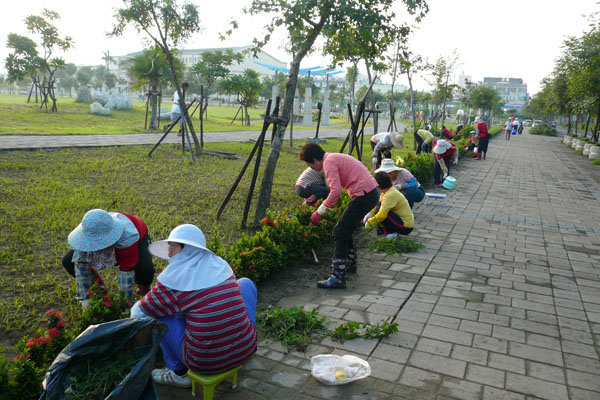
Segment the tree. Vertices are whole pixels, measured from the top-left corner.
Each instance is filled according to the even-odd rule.
[[[350,103],[352,107],[354,107],[355,101],[355,86],[358,75],[358,72],[356,63],[354,63],[353,66],[347,68],[346,71],[346,81],[349,85],[351,98],[350,96]]]
[[[94,69],[93,74],[93,84],[96,89],[101,90],[102,90],[102,88],[105,83],[105,78],[107,71],[107,69],[103,66],[99,65]]]
[[[127,73],[131,80],[135,89],[139,89],[147,85],[151,94],[149,101],[150,105],[151,113],[149,129],[154,130],[158,129],[158,93],[162,87],[170,82],[171,73],[169,64],[163,52],[157,46],[150,49],[146,49],[139,55],[135,56],[126,62],[125,66]],[[184,65],[179,58],[174,58],[174,62],[178,76],[181,78],[183,74]]]
[[[118,36],[122,35],[127,26],[131,25],[139,32],[144,32],[161,50],[165,55],[171,71],[171,77],[179,97],[179,105],[185,122],[189,128],[194,141],[196,153],[201,154],[200,144],[194,129],[185,101],[177,73],[174,58],[174,52],[178,45],[184,42],[193,34],[201,29],[199,22],[199,14],[196,4],[186,3],[179,6],[176,0],[123,0],[125,7],[117,10],[116,21],[109,36]]]
[[[455,49],[447,61],[444,57],[440,57],[432,68],[432,74],[434,78],[434,102],[436,109],[436,115],[439,110],[439,105],[442,104],[442,124],[444,124],[446,115],[446,102],[452,100],[454,91],[458,86],[454,84],[449,84],[450,75],[453,75],[455,67],[458,61],[458,54]],[[437,128],[437,117],[435,123]]]
[[[494,111],[497,111],[502,108],[502,99],[496,90],[490,87],[486,86],[479,86],[471,91],[469,97],[470,97],[470,101],[475,109],[480,109],[483,113],[487,112],[487,119],[491,122],[491,117]]]
[[[356,59],[374,59],[381,58],[389,44],[404,36],[408,29],[406,26],[399,26],[394,22],[396,17],[393,8],[398,6],[394,0],[254,0],[245,11],[250,14],[269,13],[273,18],[266,28],[267,32],[265,38],[253,40],[257,50],[268,42],[276,28],[282,26],[287,29],[288,39],[288,48],[293,55],[281,115],[278,121],[277,132],[273,140],[262,181],[253,224],[258,225],[258,221],[266,215],[266,211],[270,204],[270,199],[276,165],[282,145],[285,132],[291,116],[300,63],[311,49],[318,37],[322,35],[324,40],[323,54],[332,56],[332,65],[336,66],[346,61]],[[403,0],[409,13],[416,16],[417,22],[426,13],[427,6],[424,0]],[[360,46],[355,44],[360,41]]]
[[[73,96],[72,95],[72,88],[78,86],[75,75],[77,72],[77,67],[72,63],[67,63],[63,69],[57,71],[56,76],[58,80],[58,86],[65,91],[69,90],[69,97]]]
[[[105,61],[106,67],[107,72],[111,63],[114,64],[116,63],[114,57],[111,56],[109,51],[108,50],[104,52],[103,51],[103,55],[102,59]]]
[[[117,81],[117,77],[114,73],[108,72],[105,75],[104,80],[106,85],[109,92],[110,93],[112,89],[116,87]]]
[[[250,69],[246,69],[242,75],[234,75],[226,79],[231,81],[230,85],[232,92],[237,93],[238,100],[243,110],[245,116],[242,120],[246,120],[248,125],[250,125],[250,119],[248,111],[248,108],[255,106],[258,102],[258,97],[263,87],[260,81],[259,73]]]
[[[234,62],[238,64],[243,61],[243,55],[240,53],[234,53],[230,48],[224,51],[219,49],[214,51],[206,51],[201,54],[201,61],[192,66],[192,71],[200,80],[204,85],[204,94],[206,97],[202,100],[204,103],[203,110],[207,113],[208,99],[208,94],[214,83],[219,79],[224,79],[230,75],[230,70],[229,68]]]
[[[92,78],[91,74],[87,71],[83,69],[79,69],[76,74],[76,79],[80,86],[87,86],[90,82]]]
[[[60,19],[59,14],[44,8],[41,16],[31,15],[25,18],[25,22],[28,32],[40,36],[41,46],[43,50],[43,56],[38,55],[37,46],[33,40],[13,33],[9,33],[7,46],[14,50],[6,59],[5,67],[8,71],[10,81],[22,80],[26,75],[32,77],[35,85],[41,90],[42,98],[40,109],[45,106],[45,111],[48,112],[48,101],[52,99],[51,112],[57,111],[55,91],[55,72],[65,66],[65,62],[61,57],[52,57],[55,50],[66,51],[72,47],[73,41],[70,36],[60,37],[58,29],[52,22]]]
[[[418,102],[413,87],[412,80],[415,74],[428,68],[428,64],[424,62],[421,56],[414,54],[410,51],[405,43],[398,41],[396,49],[397,49],[393,62],[398,66],[399,73],[406,74],[409,85],[408,101],[410,108],[410,113],[413,124],[413,135],[417,134],[418,127],[416,121],[416,108],[415,106]],[[417,142],[415,139],[414,145],[415,147]]]

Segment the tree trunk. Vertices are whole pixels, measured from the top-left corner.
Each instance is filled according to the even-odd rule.
[[[596,119],[596,123],[594,133],[592,142],[593,141],[594,143],[598,143],[598,131],[600,116],[600,100],[598,103],[597,115]]]
[[[591,115],[592,114],[588,113],[585,129],[584,138],[588,137],[587,136]]]
[[[571,130],[572,120],[571,115],[568,115],[568,122],[567,133],[568,135],[571,134],[572,128]]]
[[[417,134],[416,115],[414,105],[414,95],[410,70],[406,70],[408,71],[406,72],[408,80],[410,92],[410,108],[412,117],[413,125],[413,136]],[[416,140],[414,140],[413,150],[416,150]]]
[[[152,92],[150,98],[151,112],[151,116],[150,120],[149,129],[154,131],[158,130],[158,113],[157,111],[158,99],[156,87],[158,83],[154,82],[150,84]]]

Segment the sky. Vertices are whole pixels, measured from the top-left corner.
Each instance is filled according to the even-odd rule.
[[[482,81],[484,77],[503,77],[522,78],[528,86],[528,92],[532,95],[539,91],[541,80],[552,72],[555,60],[560,56],[562,43],[569,36],[579,36],[589,28],[589,15],[600,10],[597,0],[550,1],[546,0],[427,0],[430,10],[421,23],[414,25],[414,31],[409,38],[409,45],[413,52],[433,62],[440,57],[449,58],[455,49],[459,57],[454,78],[455,84],[460,73],[469,74],[474,82]],[[12,32],[28,36],[23,20],[27,15],[39,15],[44,7],[60,13],[61,19],[56,24],[62,36],[71,35],[76,45],[63,56],[66,61],[81,65],[103,65],[102,55],[107,50],[114,56],[138,51],[145,47],[144,36],[129,28],[122,37],[112,38],[106,35],[113,25],[115,10],[123,5],[122,0],[84,1],[80,0],[24,0],[24,3],[9,1],[2,8],[4,17],[0,26],[0,73],[4,73],[4,61],[9,52],[6,46],[7,35]],[[202,31],[187,41],[182,47],[189,48],[231,47],[250,45],[253,37],[262,37],[268,16],[248,16],[243,13],[243,7],[249,4],[250,0],[191,0],[199,6]],[[291,56],[284,51],[285,35],[281,33],[275,36],[264,50],[282,62],[291,62]],[[305,58],[300,67],[326,66],[330,60],[317,50]],[[219,34],[225,32],[231,19],[239,22],[239,28],[223,42],[219,38]],[[420,90],[430,89],[425,76],[415,78],[415,87]],[[399,18],[407,19],[402,3],[397,1],[396,8]],[[390,77],[382,76],[384,82],[391,83]],[[408,84],[403,77],[398,84]],[[359,63],[359,70],[366,70]]]

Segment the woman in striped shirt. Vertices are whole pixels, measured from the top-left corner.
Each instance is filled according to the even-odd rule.
[[[154,256],[169,260],[169,266],[158,276],[156,286],[132,308],[131,317],[155,317],[170,328],[161,344],[166,368],[152,370],[152,377],[156,383],[181,387],[191,387],[191,381],[187,374],[188,369],[201,374],[215,374],[229,370],[244,363],[257,350],[257,333],[255,325],[257,290],[253,282],[245,277],[237,281],[228,263],[206,248],[204,235],[198,227],[190,224],[177,226],[171,233],[168,239],[152,244],[149,249]]]

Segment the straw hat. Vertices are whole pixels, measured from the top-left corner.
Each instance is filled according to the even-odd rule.
[[[396,132],[390,132],[390,139],[392,144],[395,148],[402,149],[404,145],[403,146],[404,137],[400,134]]]
[[[384,172],[388,173],[394,171],[399,171],[402,169],[398,167],[397,167],[392,159],[388,158],[384,158],[381,163],[381,167],[376,170],[375,169],[375,173],[380,172]]]

